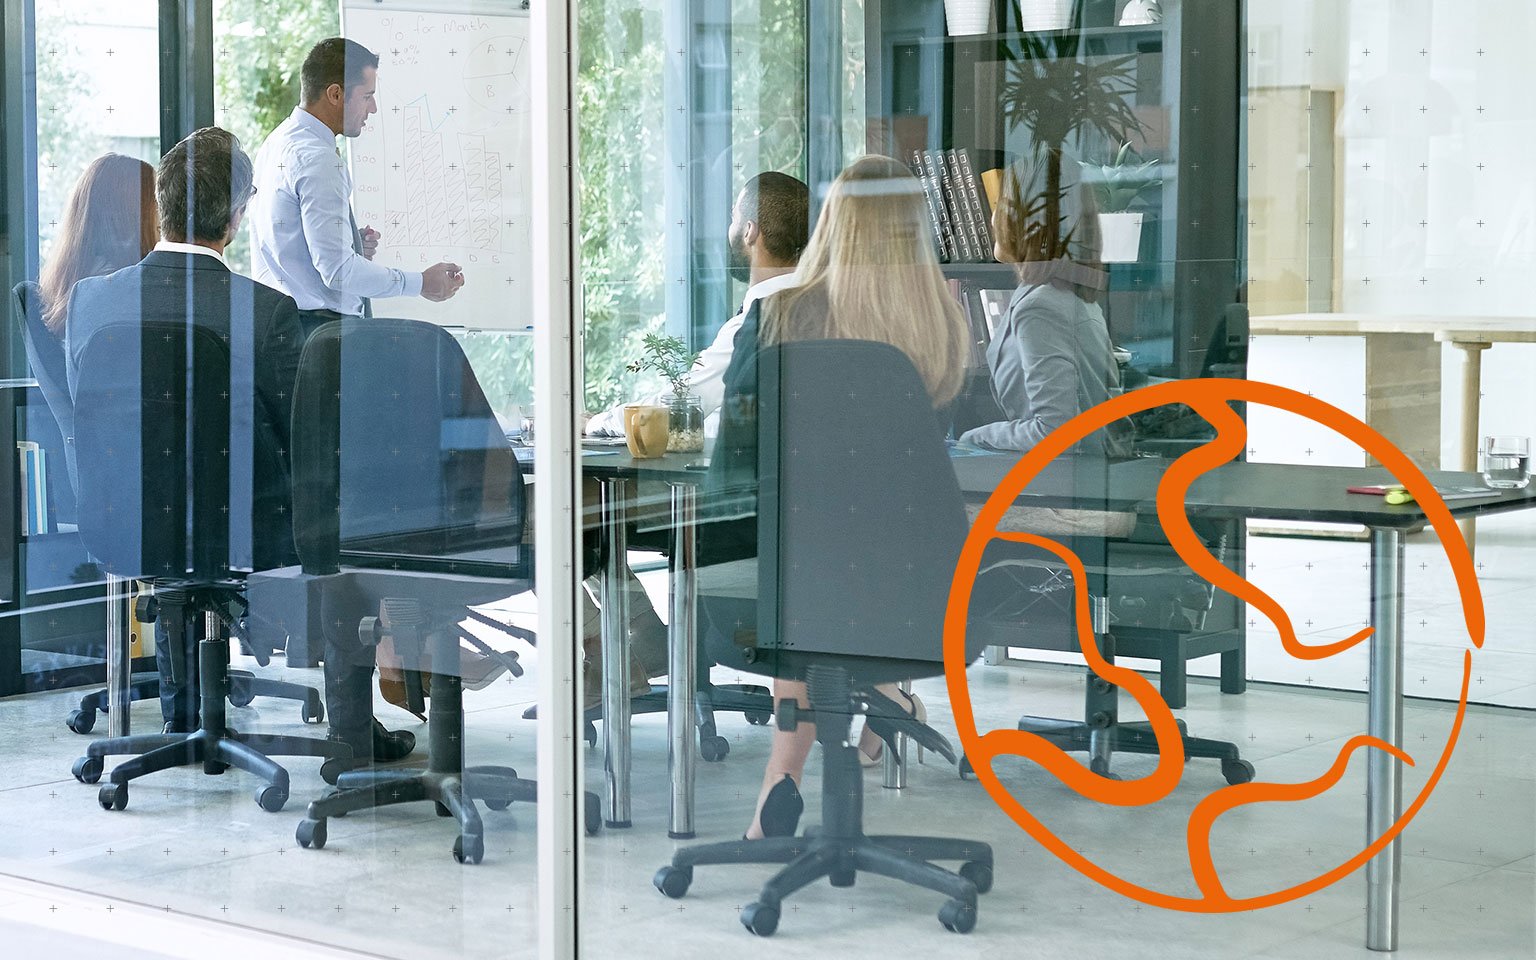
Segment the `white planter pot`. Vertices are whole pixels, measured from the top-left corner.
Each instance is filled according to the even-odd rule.
[[[1099,215],[1102,248],[1101,257],[1103,263],[1133,263],[1139,260],[1139,250],[1144,213],[1105,213]]]
[[[1118,24],[1122,26],[1135,26],[1156,24],[1162,21],[1162,13],[1159,0],[1131,0],[1122,12]]]
[[[949,35],[954,36],[986,34],[991,28],[992,0],[944,0],[945,11]]]
[[[1070,26],[1074,5],[1073,0],[1018,0],[1021,28],[1025,31],[1063,30]]]

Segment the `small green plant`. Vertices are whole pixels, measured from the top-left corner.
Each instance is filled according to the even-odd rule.
[[[647,370],[655,371],[669,381],[675,395],[681,396],[689,393],[688,374],[699,361],[701,352],[689,352],[684,341],[677,337],[651,333],[643,338],[643,353],[641,358],[627,365],[630,371],[637,373]]]
[[[1142,193],[1162,184],[1162,180],[1152,175],[1158,159],[1144,161],[1133,151],[1131,143],[1126,142],[1120,148],[1111,163],[1104,165],[1080,162],[1085,174],[1091,177],[1091,182],[1101,213],[1117,213],[1126,211]]]

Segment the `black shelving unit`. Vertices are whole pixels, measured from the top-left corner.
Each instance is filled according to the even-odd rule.
[[[1148,129],[1140,153],[1157,161],[1161,185],[1147,190],[1135,208],[1145,214],[1138,262],[1110,265],[1111,283],[1105,306],[1114,340],[1134,353],[1133,368],[1150,377],[1183,378],[1218,373],[1242,375],[1246,331],[1243,309],[1242,222],[1243,39],[1242,4],[1236,0],[1169,0],[1167,20],[1154,26],[1114,26],[1125,0],[1087,0],[1077,5],[1071,30],[1022,33],[1013,0],[998,0],[996,33],[957,37],[947,36],[942,0],[897,3],[872,0],[866,3],[867,113],[872,148],[905,159],[914,149],[970,151],[983,170],[1029,154],[1029,131],[1007,128],[998,90],[1008,58],[1024,56],[1028,43],[1068,48],[1085,58],[1133,57],[1134,91],[1127,95]],[[946,273],[972,289],[1014,286],[1012,270],[1003,264],[946,264]],[[1085,141],[1082,159],[1100,160],[1112,147]]]

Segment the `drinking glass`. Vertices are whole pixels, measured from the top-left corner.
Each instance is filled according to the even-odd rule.
[[[1482,476],[1488,487],[1496,489],[1523,489],[1530,481],[1530,438],[1522,436],[1488,436],[1483,439],[1482,451],[1483,457]]]
[[[525,407],[519,422],[519,444],[525,447],[532,447],[534,443],[534,437],[535,423],[533,406]]]

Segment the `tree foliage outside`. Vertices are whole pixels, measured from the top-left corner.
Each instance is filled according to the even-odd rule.
[[[79,42],[79,19],[69,5],[37,4],[36,35],[39,39],[36,61],[39,245],[41,260],[45,261],[68,195],[88,164],[107,149],[107,139],[99,133],[93,114],[93,93],[86,71],[81,69],[84,53]]]
[[[299,101],[299,74],[303,58],[317,41],[340,33],[340,8],[336,3],[318,0],[214,0],[214,34],[216,41],[214,68],[216,123],[238,136],[247,151],[254,154],[269,133],[290,114]],[[248,273],[250,264],[249,231],[242,229],[225,253],[229,261]]]

